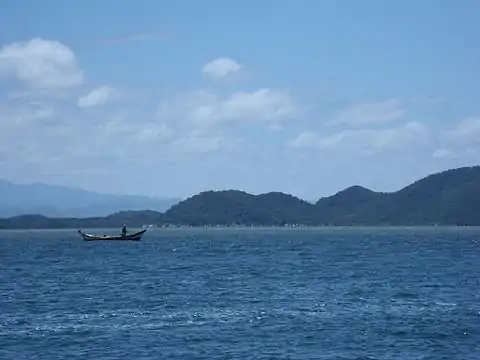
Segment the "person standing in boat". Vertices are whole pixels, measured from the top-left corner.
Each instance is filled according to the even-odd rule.
[[[123,224],[122,229],[122,236],[126,236],[127,232],[127,229],[126,224]]]

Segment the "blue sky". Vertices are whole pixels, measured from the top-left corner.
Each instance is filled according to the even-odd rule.
[[[480,4],[476,1],[307,1],[228,2],[224,1],[93,1],[71,2],[52,0],[47,2],[3,0],[0,16],[0,177],[19,182],[38,181],[76,186],[103,192],[186,197],[203,190],[236,188],[254,193],[282,191],[311,200],[356,184],[380,191],[393,191],[435,171],[478,163],[480,147],[480,24]]]

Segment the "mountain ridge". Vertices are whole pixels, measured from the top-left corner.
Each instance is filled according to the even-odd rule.
[[[480,192],[480,165],[447,170],[429,175],[415,181],[399,190],[391,192],[378,192],[356,185],[347,188],[328,197],[323,197],[313,204],[292,195],[274,191],[255,195],[239,190],[209,190],[198,193],[169,207],[165,212],[149,211],[122,211],[103,217],[76,219],[56,219],[41,217],[0,219],[0,228],[65,227],[118,227],[125,222],[132,226],[140,226],[150,224],[161,226],[319,226],[331,225],[352,226],[375,226],[379,225],[398,226],[450,225],[463,226],[480,226],[480,203],[477,199]]]
[[[4,179],[0,179],[0,217],[9,217],[28,214],[36,214],[51,217],[86,217],[105,216],[123,210],[137,210],[150,209],[160,211],[164,211],[177,202],[181,200],[180,198],[159,198],[135,195],[105,194],[84,189],[60,185],[54,185],[37,182],[22,184],[15,183]]]

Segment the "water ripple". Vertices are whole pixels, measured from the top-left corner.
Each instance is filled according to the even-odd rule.
[[[479,238],[480,230],[370,229],[344,229],[280,230],[151,230],[142,243],[84,243],[72,231],[0,232],[1,273],[0,278],[0,359],[108,359],[128,358],[145,360],[162,359],[464,359],[479,359],[480,321],[479,243],[472,240]]]

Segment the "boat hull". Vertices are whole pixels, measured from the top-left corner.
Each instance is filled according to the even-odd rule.
[[[80,230],[77,230],[85,241],[98,241],[102,240],[107,241],[140,241],[142,237],[147,230],[145,228],[144,230],[131,234],[124,236],[118,235],[120,236],[97,235],[89,234],[85,233]]]

